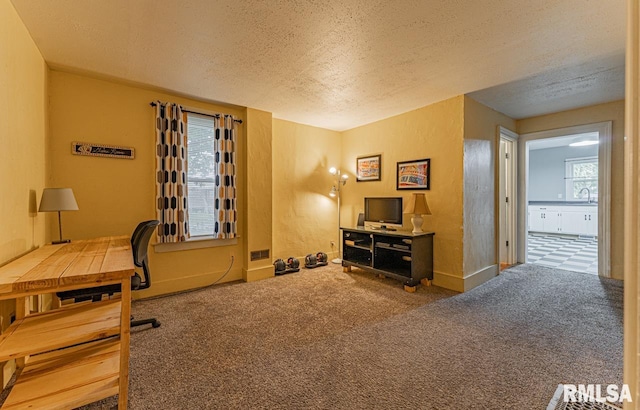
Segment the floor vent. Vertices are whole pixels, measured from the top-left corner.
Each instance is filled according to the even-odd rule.
[[[270,254],[269,249],[265,249],[263,250],[251,251],[250,256],[250,260],[253,261],[265,259],[269,259],[270,258]]]

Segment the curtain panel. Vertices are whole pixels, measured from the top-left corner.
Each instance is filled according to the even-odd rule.
[[[189,238],[187,184],[187,151],[186,128],[186,115],[180,105],[169,103],[161,103],[159,100],[156,104],[156,208],[157,218],[161,223],[158,232],[158,242],[163,243],[183,242]]]
[[[215,225],[214,238],[219,239],[235,238],[237,235],[237,203],[236,199],[237,195],[236,174],[236,123],[232,115],[221,115],[214,119],[214,144],[216,175],[215,178],[215,199],[214,203]]]

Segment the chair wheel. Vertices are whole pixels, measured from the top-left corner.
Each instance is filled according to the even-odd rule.
[[[152,323],[152,327],[155,328],[156,328],[160,327],[161,323],[158,321],[156,321]]]

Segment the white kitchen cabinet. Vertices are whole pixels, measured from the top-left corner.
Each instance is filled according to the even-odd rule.
[[[544,228],[546,232],[556,232],[556,233],[560,231],[560,215],[557,209],[551,209],[544,212],[543,215],[544,224]]]
[[[561,212],[561,233],[580,235],[597,236],[598,232],[598,219],[597,211],[594,211],[592,207],[569,207]]]
[[[597,211],[595,212],[591,211],[586,214],[587,218],[585,231],[587,236],[588,235],[597,236],[598,234],[598,215]]]
[[[530,206],[528,221],[528,230],[535,232],[544,232],[544,226],[543,211],[537,210],[532,210]]]
[[[570,234],[584,234],[586,229],[586,222],[587,218],[585,213],[575,210],[564,210],[561,214],[561,233]]]
[[[545,206],[531,205],[529,208],[529,231],[535,232],[568,234],[575,235],[580,235],[597,236],[598,232],[598,216],[597,207],[591,206]]]
[[[558,211],[558,207],[530,206],[529,209],[529,231],[538,232],[547,232],[558,233],[560,229],[560,216]]]

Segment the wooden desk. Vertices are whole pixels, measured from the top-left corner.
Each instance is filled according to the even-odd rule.
[[[18,367],[16,382],[1,409],[37,408],[42,409],[65,409],[78,407],[117,394],[119,409],[126,409],[128,392],[131,279],[135,269],[129,237],[123,236],[76,241],[66,244],[44,246],[0,268],[0,300],[16,299],[16,320],[0,337],[0,362],[15,359]],[[45,312],[29,315],[28,296],[117,283],[121,284],[122,292],[120,297],[93,303],[78,303]]]

